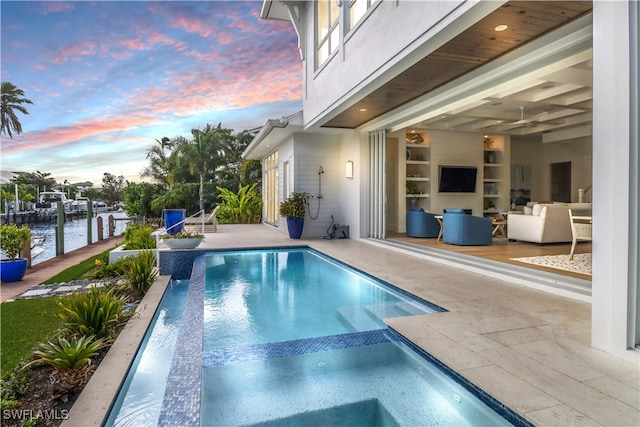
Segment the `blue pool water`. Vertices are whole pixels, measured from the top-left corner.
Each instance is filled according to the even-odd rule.
[[[438,308],[344,266],[314,251],[305,249],[213,252],[196,259],[191,281],[173,281],[161,303],[156,318],[124,384],[106,425],[294,426],[305,425],[409,426],[426,425],[512,425],[465,387],[437,368],[396,333],[386,328],[383,318],[434,313]]]

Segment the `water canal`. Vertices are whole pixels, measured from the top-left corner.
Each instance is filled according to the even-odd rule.
[[[35,255],[32,259],[32,266],[56,257],[56,231],[57,223],[54,221],[51,222],[45,222],[29,224],[28,225],[32,233],[32,241],[43,250],[34,248],[32,250]],[[83,247],[87,245],[87,217],[68,221],[64,223],[64,252],[67,253]],[[122,235],[126,227],[131,221],[123,219],[128,217],[125,212],[98,213],[98,217],[103,217],[103,234],[104,238],[109,237],[108,228],[108,217],[113,214],[115,227],[114,236]],[[97,221],[97,217],[95,216],[91,218],[92,228],[92,243],[98,242]]]

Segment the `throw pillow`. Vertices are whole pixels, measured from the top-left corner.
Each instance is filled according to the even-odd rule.
[[[545,205],[541,204],[537,204],[533,206],[532,211],[532,215],[535,216],[540,216],[540,214]]]
[[[523,213],[525,215],[532,215],[533,211],[533,207],[529,206],[524,206]]]

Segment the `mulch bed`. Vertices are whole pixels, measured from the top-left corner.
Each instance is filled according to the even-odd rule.
[[[55,383],[54,369],[46,364],[29,369],[29,384],[24,397],[20,400],[21,406],[11,410],[3,410],[0,423],[2,426],[19,427],[23,426],[23,420],[33,420],[40,416],[35,426],[57,427],[66,419],[71,408],[86,384],[69,391],[59,389],[59,384]],[[89,378],[106,355],[109,349],[105,348],[92,358],[92,366]]]

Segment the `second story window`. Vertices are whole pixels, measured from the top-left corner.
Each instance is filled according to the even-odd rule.
[[[317,56],[317,65],[319,66],[323,64],[337,48],[339,44],[339,8],[335,0],[320,0],[316,2],[317,8],[316,14],[317,40],[316,44]]]
[[[352,29],[365,14],[372,4],[372,0],[352,0],[347,3],[349,8],[349,29]]]

